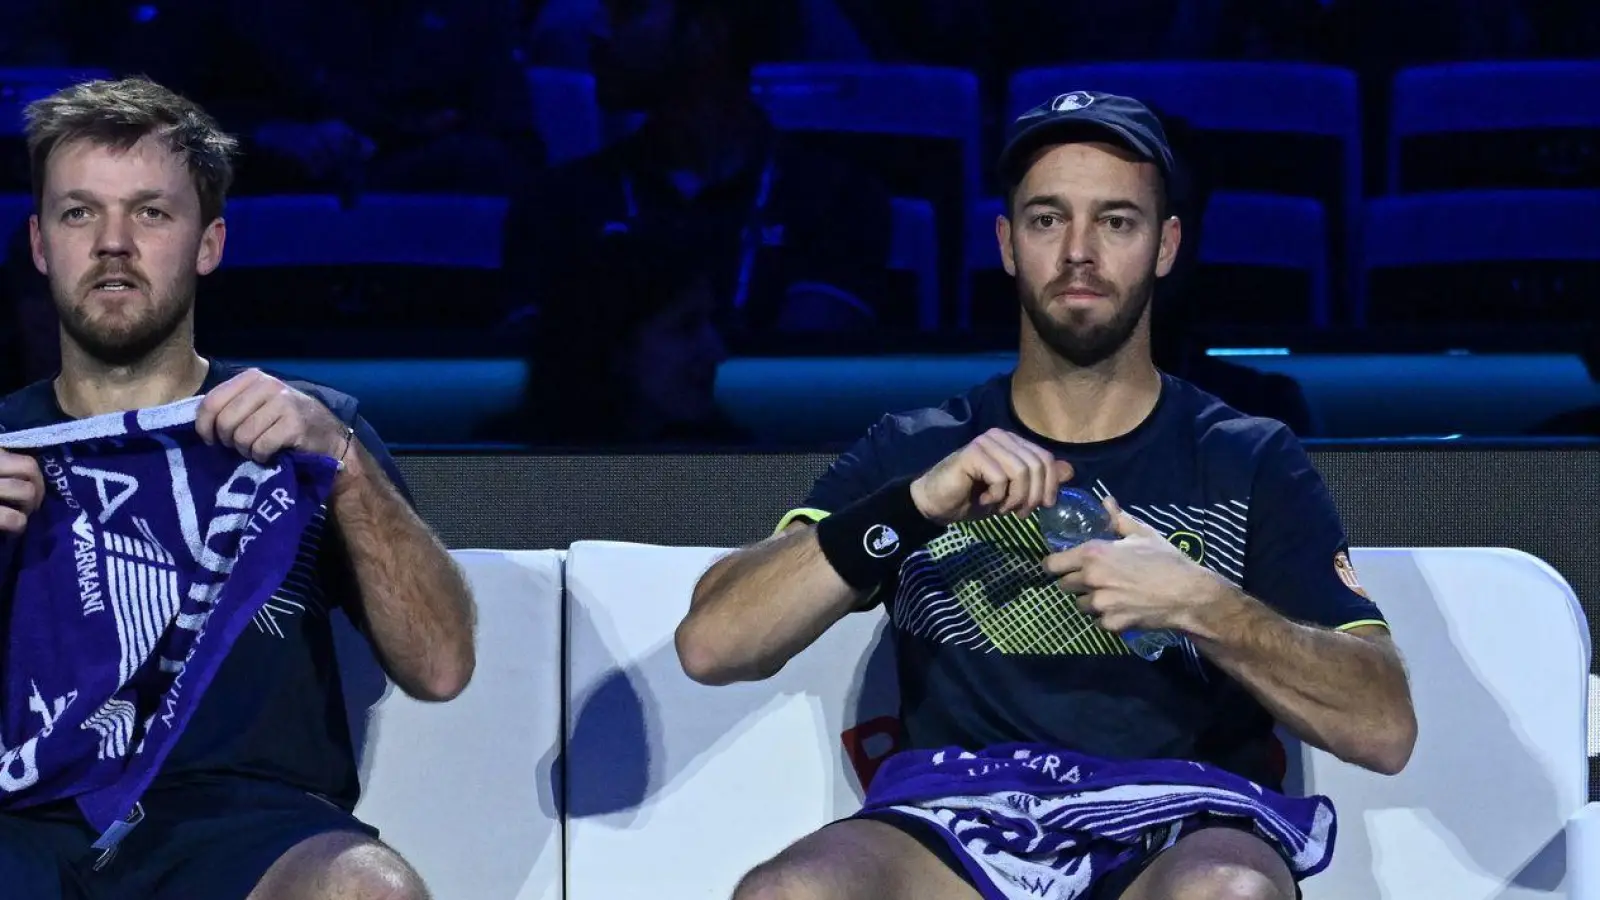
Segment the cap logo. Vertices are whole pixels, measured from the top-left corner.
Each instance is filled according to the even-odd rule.
[[[1076,91],[1057,96],[1052,102],[1051,109],[1057,112],[1070,112],[1086,108],[1094,102],[1094,97],[1083,91]]]

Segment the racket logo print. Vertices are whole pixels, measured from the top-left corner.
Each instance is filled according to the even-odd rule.
[[[882,559],[888,557],[898,549],[900,542],[898,535],[890,526],[880,524],[873,526],[866,531],[863,540],[864,548],[868,554],[875,558]]]

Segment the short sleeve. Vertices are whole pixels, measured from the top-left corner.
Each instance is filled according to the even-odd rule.
[[[344,424],[353,430],[353,436],[374,460],[408,504],[415,508],[415,503],[407,484],[385,443],[370,423],[359,414],[359,400],[349,395],[317,385],[301,382],[290,382],[295,386],[310,393],[326,406]]]
[[[355,432],[355,437],[374,459],[402,497],[414,510],[416,505],[408,485],[386,445],[376,431],[364,418],[357,416],[352,426]]]
[[[787,513],[779,522],[776,530],[781,531],[795,521],[814,524],[830,514],[872,493],[885,483],[884,451],[892,425],[887,418],[875,425],[849,449],[838,457],[816,481],[801,504]]]
[[[1349,557],[1349,541],[1329,492],[1300,443],[1288,429],[1281,426],[1263,443],[1251,495],[1244,590],[1293,620],[1345,631],[1363,625],[1388,626],[1380,610],[1361,586]]]

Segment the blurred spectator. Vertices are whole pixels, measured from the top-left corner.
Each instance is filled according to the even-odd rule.
[[[798,0],[799,6],[797,37],[787,58],[813,62],[872,62],[874,56],[850,20],[835,0]]]
[[[600,0],[543,0],[543,2],[525,4],[524,15],[526,19],[525,57],[530,65],[563,69],[588,70],[590,63],[589,39],[593,31],[595,21],[600,14]]]
[[[564,445],[735,444],[747,437],[720,415],[713,395],[718,368],[728,352],[716,322],[712,279],[692,233],[650,229],[609,236],[589,248],[584,258],[567,269],[571,290],[585,301],[551,307],[539,317],[533,348],[526,408],[516,421],[502,424],[496,436],[531,443]]]
[[[301,0],[259,3],[248,0],[184,0],[187,25],[199,38],[189,50],[195,60],[176,84],[246,139],[236,193],[323,190],[351,193],[359,190],[499,194],[512,192],[543,164],[543,150],[535,130],[529,90],[518,53],[518,9],[514,0],[345,0],[335,3]]]
[[[593,68],[600,102],[609,111],[641,111],[646,121],[636,133],[597,154],[549,171],[512,203],[505,230],[504,267],[514,309],[589,302],[585,295],[562,295],[560,267],[604,235],[632,228],[643,219],[660,219],[711,235],[712,286],[718,308],[743,329],[828,332],[872,324],[886,275],[891,225],[890,200],[882,187],[844,163],[804,151],[775,130],[751,96],[750,71],[784,21],[779,3],[750,3],[745,0],[606,0],[593,42]]]

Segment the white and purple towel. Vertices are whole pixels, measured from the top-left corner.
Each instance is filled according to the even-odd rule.
[[[35,455],[47,482],[46,498],[22,537],[0,542],[0,595],[8,616],[0,633],[0,812],[74,799],[92,826],[103,833],[127,818],[186,725],[232,643],[283,581],[295,561],[304,529],[327,503],[337,465],[325,457],[286,452],[266,468],[199,438],[193,426],[198,398],[162,407],[0,435],[0,448]]]
[[[1336,828],[1335,809],[1326,797],[1290,798],[1209,765],[1176,760],[1110,761],[1038,746],[1017,744],[994,747],[975,754],[958,749],[905,751],[887,760],[873,779],[862,813],[907,816],[931,824],[961,860],[986,900],[1077,900],[1106,872],[1171,844],[1188,829],[1221,820],[1254,832],[1281,851],[1298,881],[1322,871],[1331,860]]]

